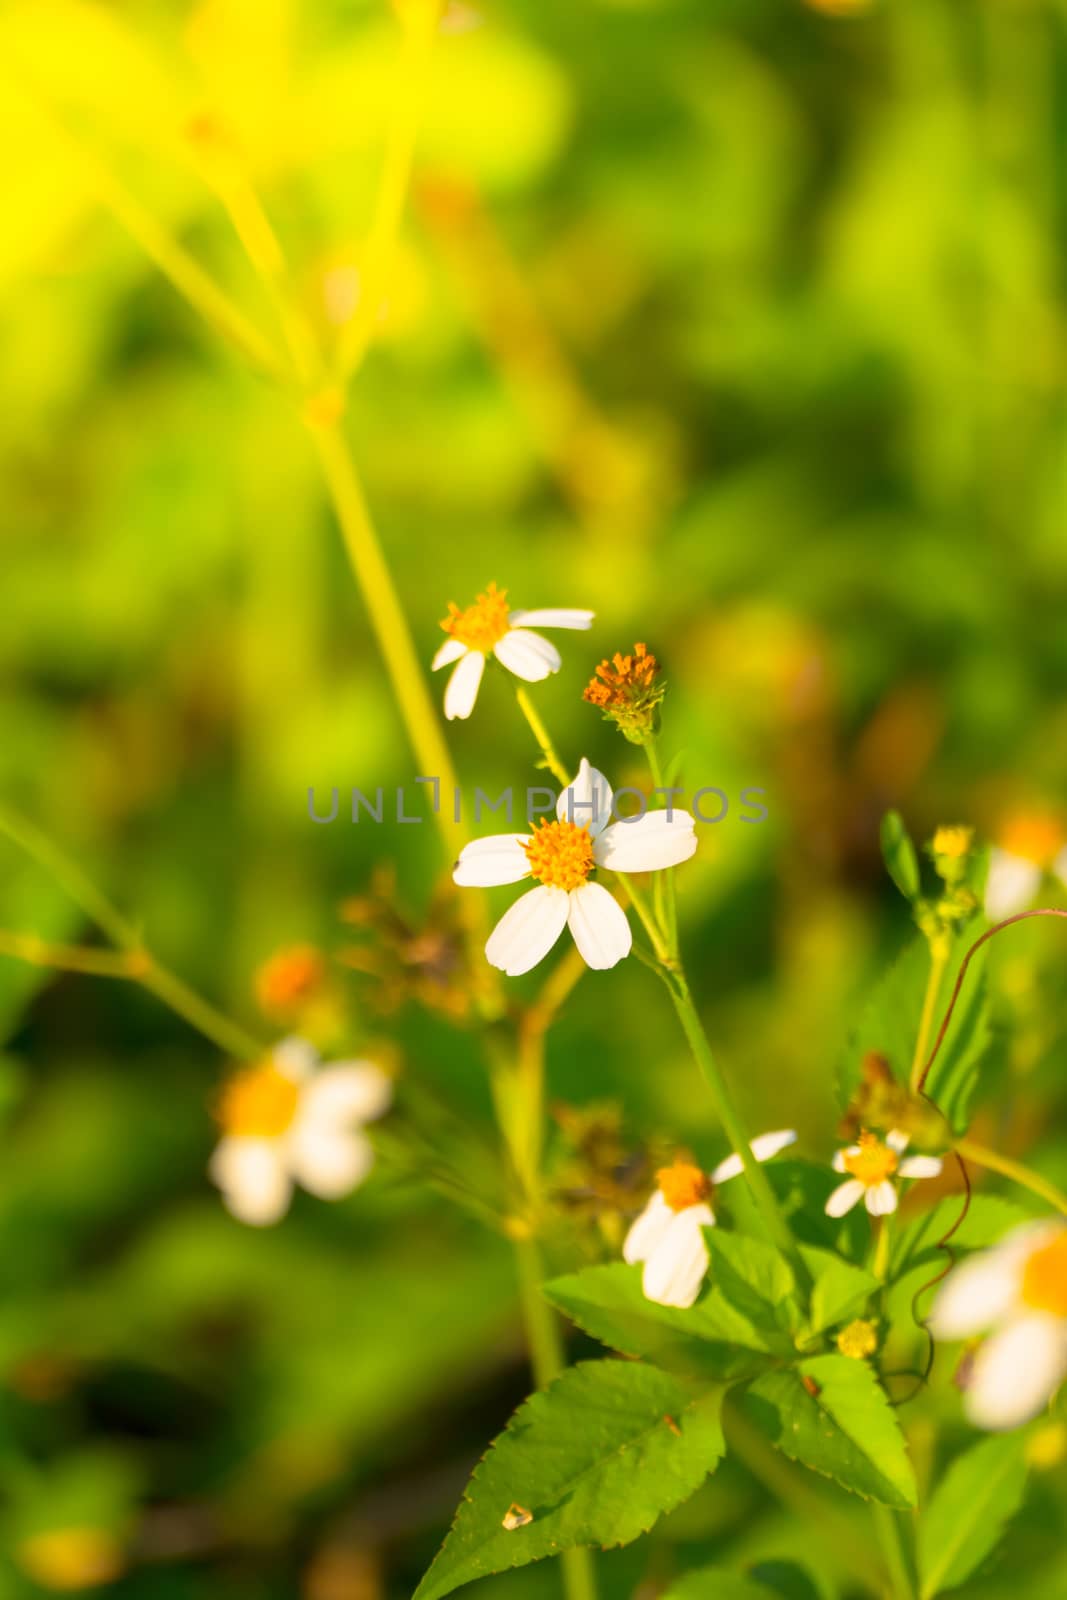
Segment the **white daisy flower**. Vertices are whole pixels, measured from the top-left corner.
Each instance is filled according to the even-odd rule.
[[[521,897],[500,920],[485,946],[488,962],[513,977],[529,971],[553,948],[566,924],[589,968],[610,969],[629,953],[633,941],[629,923],[618,901],[602,885],[588,881],[597,866],[625,874],[673,867],[690,858],[697,848],[694,818],[685,811],[648,811],[639,817],[610,822],[614,794],[605,776],[583,759],[577,776],[558,798],[556,822],[541,821],[532,834],[493,835],[474,841],[463,848],[452,876],[458,885],[488,887],[535,878],[539,885]]]
[[[433,658],[432,670],[455,664],[445,692],[444,710],[447,720],[467,719],[473,711],[488,655],[492,655],[511,672],[528,683],[540,681],[561,668],[561,658],[554,645],[532,629],[536,626],[588,631],[594,618],[593,611],[561,608],[509,611],[506,591],[491,583],[472,605],[461,611],[453,602],[441,626],[449,636]]]
[[[849,1174],[848,1180],[833,1191],[826,1203],[825,1212],[835,1218],[845,1215],[862,1199],[870,1216],[888,1216],[897,1210],[898,1201],[895,1179],[929,1179],[939,1175],[943,1165],[942,1158],[924,1155],[901,1158],[909,1142],[909,1135],[893,1130],[882,1140],[872,1133],[862,1132],[857,1143],[837,1152],[832,1160],[835,1172]]]
[[[294,1181],[322,1199],[338,1199],[363,1181],[373,1162],[373,1149],[360,1127],[384,1113],[393,1098],[390,1078],[377,1066],[367,1061],[344,1061],[320,1067],[317,1051],[303,1039],[290,1038],[277,1045],[265,1061],[237,1071],[223,1088],[216,1113],[223,1133],[210,1161],[209,1174],[222,1191],[225,1206],[240,1220],[258,1227],[275,1222],[288,1210]]]
[[[1067,885],[1067,835],[1059,819],[1046,814],[1034,813],[1015,816],[1000,831],[997,842],[991,850],[985,893],[985,912],[990,921],[1000,921],[1028,908],[1036,897],[1046,873],[1050,872]]]
[[[1036,1416],[1052,1398],[1067,1375],[1067,1227],[1058,1222],[1038,1222],[1018,1227],[995,1247],[970,1257],[951,1271],[936,1299],[928,1326],[936,1339],[957,1340],[989,1333],[966,1368],[964,1406],[971,1421],[980,1428],[999,1431],[1017,1427]]]
[[[626,1263],[643,1262],[642,1289],[646,1298],[662,1305],[689,1308],[696,1300],[711,1259],[701,1230],[717,1223],[711,1204],[716,1186],[743,1173],[740,1157],[732,1153],[708,1175],[696,1166],[679,1161],[657,1173],[658,1187],[630,1228],[622,1249]],[[749,1146],[758,1162],[765,1162],[796,1140],[795,1130],[781,1130],[756,1137]]]

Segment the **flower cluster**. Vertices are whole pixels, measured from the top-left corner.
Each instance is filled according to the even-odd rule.
[[[616,653],[610,661],[605,658],[597,667],[593,678],[583,691],[583,700],[603,710],[605,720],[613,722],[629,741],[636,744],[646,744],[654,732],[656,711],[665,693],[658,663],[645,644],[635,643],[633,654]]]

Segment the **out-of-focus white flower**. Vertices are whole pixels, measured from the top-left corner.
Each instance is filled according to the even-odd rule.
[[[991,852],[985,894],[985,912],[990,921],[999,921],[1029,907],[1035,898],[1045,875],[1050,872],[1067,885],[1067,833],[1060,819],[1045,813],[1015,815],[1000,831]]]
[[[642,1285],[645,1298],[664,1305],[686,1308],[695,1303],[710,1261],[702,1230],[717,1223],[711,1204],[716,1186],[741,1174],[744,1168],[738,1155],[732,1153],[709,1174],[694,1165],[678,1161],[657,1173],[658,1186],[629,1231],[623,1246],[624,1259],[630,1264],[644,1262]],[[794,1130],[781,1130],[759,1136],[750,1143],[752,1152],[758,1162],[766,1162],[797,1139]]]
[[[964,1409],[978,1427],[997,1431],[1015,1428],[1040,1413],[1067,1376],[1067,1226],[1057,1222],[1025,1223],[993,1248],[975,1255],[953,1269],[935,1300],[928,1328],[936,1339],[957,1340],[989,1333],[966,1368]]]
[[[500,920],[486,944],[487,960],[511,977],[527,972],[549,953],[567,925],[584,960],[593,969],[607,969],[617,964],[631,949],[632,935],[625,912],[605,887],[588,880],[597,866],[621,873],[654,871],[677,865],[692,857],[697,847],[694,818],[687,812],[659,810],[611,822],[613,792],[605,776],[583,759],[577,776],[558,798],[556,822],[541,822],[532,834],[491,835],[464,846],[452,876],[458,885],[487,887],[536,878],[539,886],[525,893]]]
[[[835,1172],[849,1174],[847,1180],[833,1191],[826,1203],[825,1212],[834,1218],[844,1216],[862,1199],[870,1216],[886,1216],[896,1211],[898,1203],[896,1179],[929,1179],[939,1175],[943,1164],[941,1158],[923,1155],[902,1157],[909,1142],[908,1135],[898,1131],[889,1132],[884,1141],[866,1131],[861,1133],[857,1143],[837,1152],[832,1160]]]
[[[223,1088],[216,1113],[223,1134],[211,1158],[210,1175],[221,1190],[226,1207],[243,1222],[261,1227],[277,1221],[289,1207],[294,1181],[323,1199],[338,1199],[363,1181],[373,1162],[373,1150],[361,1127],[382,1114],[392,1101],[391,1079],[375,1064],[365,1061],[346,1061],[320,1066],[316,1050],[303,1039],[290,1038],[277,1045],[265,1061],[236,1071]]]
[[[448,615],[440,624],[449,636],[433,658],[432,670],[455,664],[445,692],[444,713],[448,720],[468,718],[473,710],[487,659],[490,654],[517,677],[529,682],[538,682],[560,669],[561,658],[554,645],[532,629],[539,627],[589,630],[594,617],[593,611],[561,608],[509,611],[506,592],[492,584],[464,611],[450,602]]]

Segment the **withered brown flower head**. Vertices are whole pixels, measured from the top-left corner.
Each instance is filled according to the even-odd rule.
[[[656,708],[662,699],[666,688],[661,678],[659,664],[643,642],[637,642],[632,654],[615,653],[611,660],[604,659],[597,667],[594,676],[583,692],[583,699],[603,710],[606,720],[613,721],[631,742],[641,744],[653,734]]]

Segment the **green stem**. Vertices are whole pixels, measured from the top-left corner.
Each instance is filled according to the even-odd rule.
[[[6,807],[0,807],[0,831],[47,871],[91,921],[95,923],[121,953],[121,957],[64,946],[51,947],[31,935],[7,935],[0,943],[0,950],[16,958],[61,969],[126,978],[139,983],[223,1051],[241,1060],[253,1059],[264,1051],[262,1044],[198,994],[145,948],[139,929],[127,919],[68,857],[34,825]]]
[[[524,1324],[534,1379],[538,1388],[542,1389],[554,1381],[564,1369],[565,1358],[557,1317],[542,1294],[543,1268],[539,1245],[534,1238],[517,1239],[514,1244]],[[591,1550],[575,1548],[561,1552],[561,1566],[566,1600],[598,1600]]]
[[[519,686],[516,690],[517,703],[531,729],[542,755],[542,764],[550,771],[562,788],[566,788],[571,782],[571,778],[566,769],[554,746],[543,721],[534,706],[525,688]]]
[[[953,1148],[963,1159],[1001,1175],[1039,1195],[1062,1214],[1067,1216],[1067,1196],[1053,1184],[1022,1163],[966,1139],[954,1140]]]
[[[751,1194],[763,1218],[770,1238],[790,1260],[799,1282],[806,1285],[810,1280],[789,1226],[782,1214],[770,1183],[751,1150],[748,1137],[725,1080],[716,1061],[684,975],[680,969],[674,972],[671,992],[674,1005],[694,1058],[701,1069],[714,1099],[719,1117],[732,1147],[740,1159]]]
[[[892,1231],[891,1224],[892,1218],[886,1215],[880,1222],[873,1266],[873,1273],[880,1282],[884,1282],[888,1273]]]
[[[897,1600],[915,1600],[916,1590],[900,1526],[899,1515],[887,1507],[875,1504],[872,1508],[873,1521],[889,1579],[891,1595]]]
[[[931,950],[931,963],[926,986],[917,1039],[910,1072],[910,1089],[913,1094],[917,1093],[920,1087],[937,1000],[948,959],[948,950]]]
[[[657,905],[666,933],[671,954],[676,956],[678,949],[678,931],[676,889],[674,869],[669,868],[656,874],[655,884],[657,896]],[[666,786],[655,740],[650,739],[644,746],[649,767],[655,788],[665,790]]]

